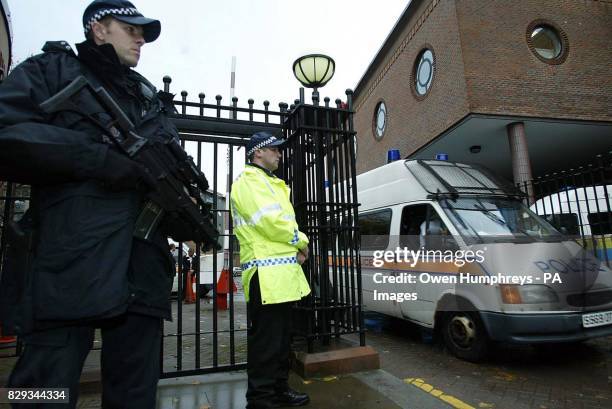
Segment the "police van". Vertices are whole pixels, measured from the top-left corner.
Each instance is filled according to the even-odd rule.
[[[408,320],[430,330],[443,339],[449,350],[462,359],[477,361],[485,357],[493,341],[537,344],[581,341],[612,334],[612,270],[523,204],[523,193],[483,169],[471,165],[435,160],[404,160],[391,163],[358,176],[359,224],[361,238],[362,296],[364,309]]]

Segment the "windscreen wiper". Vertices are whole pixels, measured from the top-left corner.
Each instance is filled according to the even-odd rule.
[[[492,212],[491,210],[487,209],[479,202],[478,204],[474,204],[474,208],[482,212],[485,216],[503,226],[506,226],[512,235],[514,233],[506,221],[502,219]],[[513,228],[518,232],[524,234],[525,236],[533,239],[534,237],[528,233],[528,232],[521,228],[517,225]]]

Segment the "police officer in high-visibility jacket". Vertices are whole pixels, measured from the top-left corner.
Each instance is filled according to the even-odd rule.
[[[278,168],[280,156],[279,147],[284,141],[267,132],[258,132],[253,135],[246,146],[249,163],[233,184],[231,191],[231,208],[234,224],[234,231],[239,239],[243,286],[249,309],[251,324],[248,333],[248,387],[246,395],[249,409],[307,405],[309,396],[290,389],[287,382],[290,358],[290,328],[293,303],[310,293],[309,285],[300,265],[308,258],[308,238],[300,231],[295,219],[294,209],[289,199],[290,191],[284,181],[276,177],[272,172]]]

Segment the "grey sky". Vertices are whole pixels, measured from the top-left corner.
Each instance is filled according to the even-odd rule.
[[[345,89],[354,87],[407,4],[407,0],[368,1],[364,0],[311,0],[307,1],[253,0],[175,0],[137,0],[133,2],[145,16],[161,19],[163,32],[158,40],[144,47],[138,70],[161,89],[163,75],[168,74],[173,78],[172,91],[178,93],[184,89],[195,97],[201,91],[212,98],[220,93],[226,101],[229,96],[231,57],[237,56],[236,95],[241,106],[249,98],[254,98],[257,106],[266,98],[276,107],[282,101],[290,103],[297,97],[299,84],[292,74],[292,63],[298,57],[307,53],[318,52],[330,55],[337,63],[336,74],[329,84],[321,90],[322,97],[343,98]],[[38,52],[46,40],[66,40],[73,44],[83,39],[81,20],[82,12],[90,0],[8,0],[14,32],[14,58],[19,61]]]
[[[297,98],[300,85],[292,74],[292,64],[299,56],[310,53],[322,53],[331,56],[336,62],[336,76],[320,91],[321,97],[345,99],[345,88],[354,88],[409,1],[405,0],[311,0],[307,1],[275,0],[133,0],[134,5],[146,16],[159,19],[162,25],[161,38],[144,46],[137,70],[159,88],[163,87],[162,78],[165,74],[172,76],[171,92],[178,94],[183,90],[189,91],[188,100],[196,101],[198,93],[205,92],[207,103],[214,103],[214,95],[223,95],[223,104],[229,104],[231,57],[237,56],[236,79],[236,94],[239,106],[247,106],[247,100],[252,97],[259,108],[265,98],[271,102],[270,109],[277,110],[279,101],[290,103]],[[13,29],[13,61],[22,61],[30,55],[38,53],[46,40],[65,40],[72,44],[83,41],[82,14],[90,0],[8,0]],[[202,169],[209,178],[213,168],[205,163]],[[236,164],[234,176],[240,171],[241,166]],[[187,149],[194,155],[192,147]]]

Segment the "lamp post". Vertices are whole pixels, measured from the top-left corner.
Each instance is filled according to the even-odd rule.
[[[293,71],[295,76],[302,85],[309,88],[313,88],[313,93],[312,95],[314,104],[318,106],[319,97],[318,88],[326,85],[333,76],[335,71],[335,62],[331,57],[320,54],[310,54],[298,58],[293,64]]]

